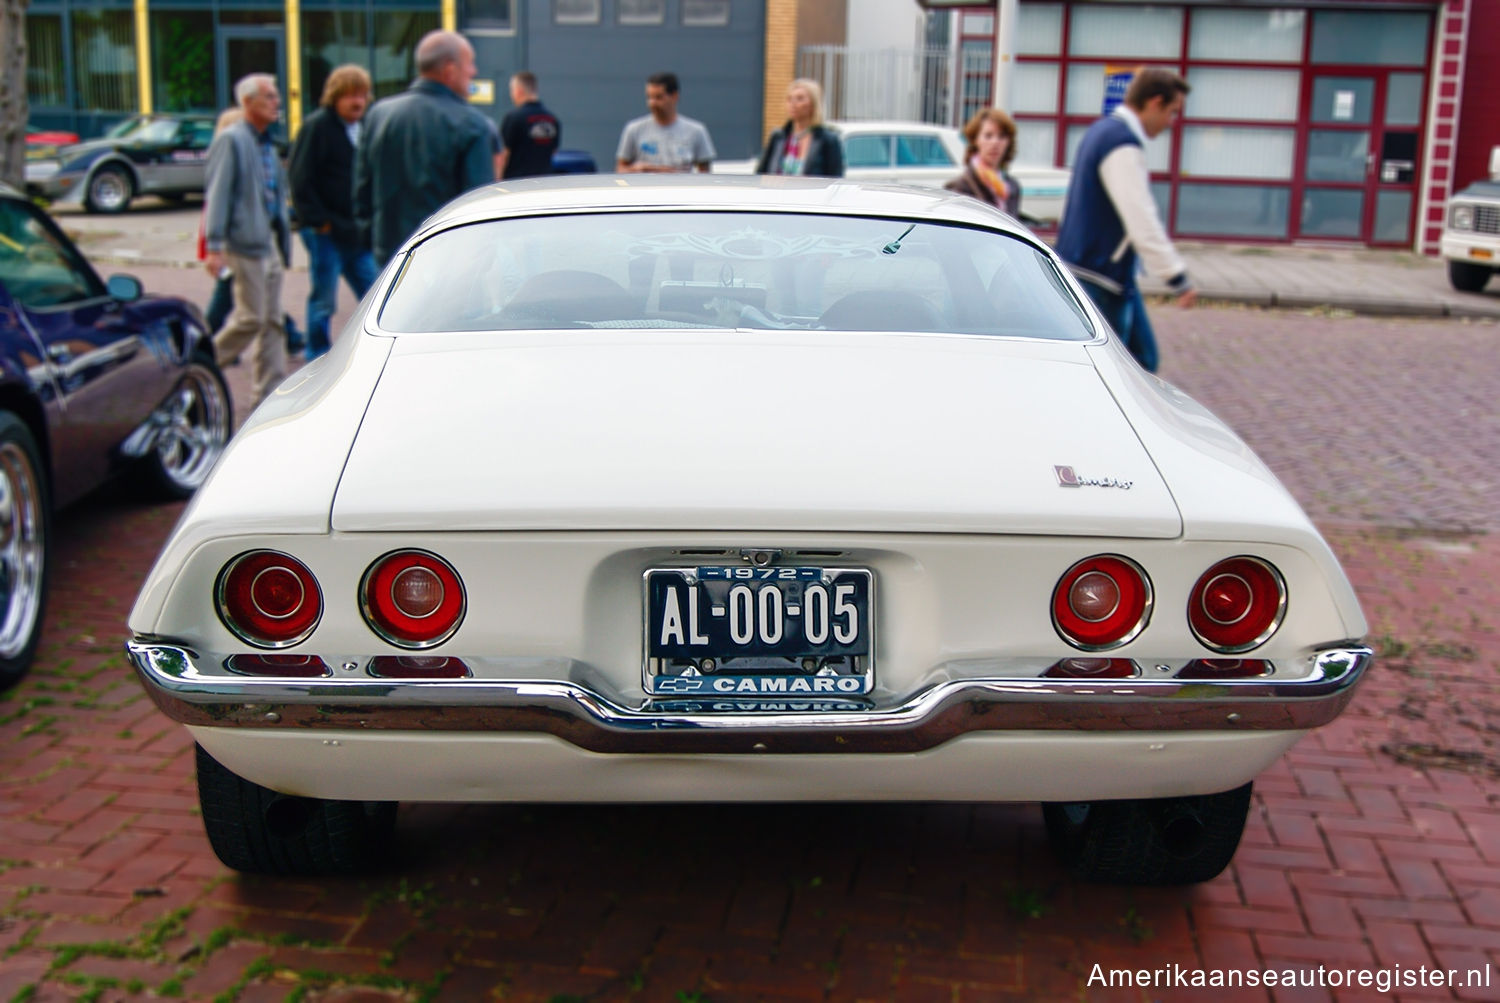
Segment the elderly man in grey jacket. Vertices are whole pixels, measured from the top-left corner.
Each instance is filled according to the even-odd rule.
[[[252,73],[235,85],[235,95],[244,112],[243,121],[222,131],[210,146],[205,187],[205,264],[211,275],[219,276],[226,267],[233,272],[234,311],[214,339],[219,365],[231,364],[248,347],[251,352],[251,381],[257,406],[286,375],[286,355],[281,298],[284,256],[290,256],[290,230],[287,209],[287,179],[268,131],[279,115],[280,99],[274,76]]]

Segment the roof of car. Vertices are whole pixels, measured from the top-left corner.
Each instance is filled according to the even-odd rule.
[[[984,226],[1024,235],[1028,232],[1012,220],[975,199],[936,188],[854,182],[848,180],[712,174],[643,175],[566,175],[496,183],[475,190],[452,202],[428,219],[411,239],[415,243],[440,230],[486,220],[546,213],[665,210],[801,212],[917,218]]]
[[[922,122],[891,120],[853,121],[838,120],[827,123],[842,132],[854,131],[869,132],[873,131],[890,132],[953,132],[958,131],[950,126]]]

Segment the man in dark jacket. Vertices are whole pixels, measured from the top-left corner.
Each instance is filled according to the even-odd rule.
[[[501,177],[507,179],[553,174],[552,156],[559,147],[561,131],[559,120],[539,101],[536,74],[522,70],[510,79],[510,95],[515,108],[501,120],[500,134],[504,149],[497,155],[496,172]]]
[[[330,350],[329,323],[336,310],[338,281],[341,273],[357,299],[363,297],[377,276],[374,260],[355,223],[353,208],[353,164],[363,117],[371,92],[371,76],[360,66],[344,65],[333,70],[326,81],[319,108],[305,120],[290,153],[290,181],[303,241],[309,253],[311,286],[308,299],[306,358],[310,361]]]
[[[419,77],[407,90],[376,102],[367,114],[356,153],[354,201],[355,220],[369,234],[376,264],[383,267],[422,221],[453,198],[473,188],[493,181],[498,135],[492,122],[467,104],[470,83],[476,72],[473,48],[460,34],[435,30],[422,37],[415,52]]]

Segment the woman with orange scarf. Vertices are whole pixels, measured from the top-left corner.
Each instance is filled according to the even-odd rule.
[[[999,108],[988,108],[977,112],[966,125],[963,132],[968,144],[964,171],[960,176],[945,185],[946,189],[977,198],[1014,216],[1018,213],[1021,193],[1019,184],[1006,170],[1016,154],[1016,126],[1010,116]]]

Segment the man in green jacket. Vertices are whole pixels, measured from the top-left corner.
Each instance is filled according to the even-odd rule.
[[[473,188],[493,181],[497,134],[494,123],[468,104],[469,85],[476,73],[474,51],[466,39],[454,32],[434,31],[421,38],[416,51],[418,78],[405,92],[377,101],[366,115],[356,154],[354,189],[354,213],[357,224],[367,233],[377,266],[383,267],[422,221],[453,198]]]

